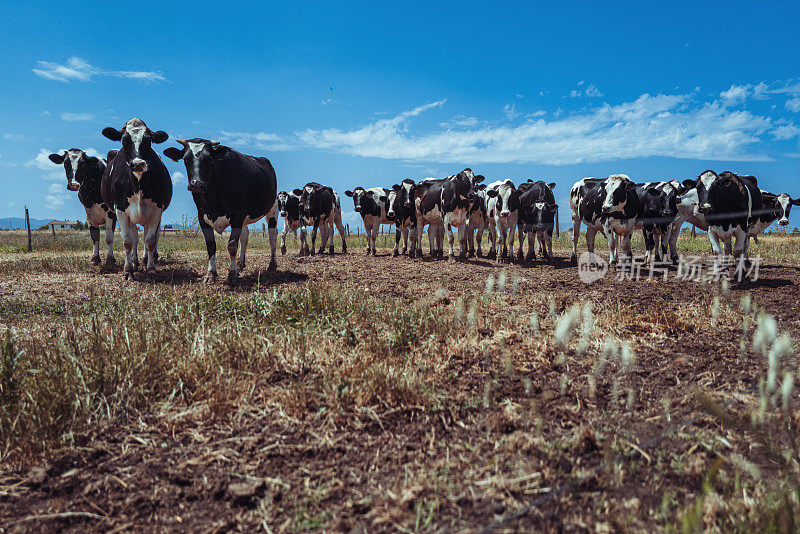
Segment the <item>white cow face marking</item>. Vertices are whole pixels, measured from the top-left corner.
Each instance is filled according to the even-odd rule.
[[[621,174],[616,175],[611,175],[606,182],[605,188],[606,194],[602,207],[602,213],[609,214],[624,211],[627,203],[627,194],[625,189],[630,180],[627,175]]]
[[[73,191],[77,191],[80,189],[81,181],[78,176],[79,166],[81,159],[84,154],[83,151],[72,149],[67,151],[65,160],[69,160],[70,169],[67,170],[68,190]]]
[[[390,217],[394,217],[395,215],[394,207],[398,192],[392,189],[389,192],[387,197],[388,207],[387,215]]]
[[[781,217],[777,223],[782,226],[787,226],[789,223],[789,216],[792,204],[791,199],[789,195],[784,193],[779,195],[777,199],[781,212]]]

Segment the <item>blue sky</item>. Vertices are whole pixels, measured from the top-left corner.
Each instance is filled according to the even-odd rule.
[[[45,160],[48,153],[73,146],[103,153],[117,146],[100,135],[103,126],[121,127],[133,115],[171,135],[160,151],[178,138],[204,137],[219,140],[246,153],[269,157],[276,169],[280,189],[291,189],[313,179],[329,184],[342,194],[346,221],[357,222],[344,190],[356,186],[390,185],[406,178],[441,177],[469,167],[491,179],[553,179],[565,226],[569,186],[582,177],[624,172],[637,181],[692,178],[708,168],[754,174],[763,188],[800,197],[800,39],[798,2],[673,2],[657,7],[644,2],[606,3],[407,2],[385,6],[375,2],[185,3],[149,3],[141,0],[133,4],[30,2],[4,11],[0,31],[5,53],[0,64],[0,217],[19,216],[26,203],[33,217],[84,218],[76,195],[67,191],[63,169]],[[166,222],[196,215],[182,166],[165,159],[176,186]],[[799,208],[792,213],[792,225],[800,226]]]

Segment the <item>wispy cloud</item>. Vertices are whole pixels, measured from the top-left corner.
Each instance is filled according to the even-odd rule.
[[[89,121],[93,119],[95,115],[87,113],[63,112],[60,116],[62,120],[70,122]]]
[[[22,141],[26,138],[22,135],[18,134],[7,133],[4,133],[3,136],[4,139],[10,141]]]
[[[136,80],[143,82],[162,82],[167,80],[163,74],[159,71],[106,70],[95,67],[82,58],[73,56],[69,58],[65,64],[46,61],[37,61],[37,68],[31,69],[36,75],[49,80],[64,82],[78,81],[87,82],[97,77],[113,77]]]
[[[467,117],[463,115],[459,115],[454,117],[449,121],[439,123],[439,126],[446,129],[463,128],[468,128],[477,126],[480,123],[476,117]]]
[[[252,147],[263,150],[289,150],[293,148],[289,143],[280,136],[275,134],[260,132],[254,133],[221,131],[218,141],[238,147]]]
[[[507,104],[504,107],[503,112],[505,116],[508,120],[513,120],[521,114],[516,110],[516,102],[513,103]]]
[[[185,175],[179,171],[175,171],[177,172],[172,173],[171,178],[173,185],[173,186],[184,185],[182,184],[187,184]]]
[[[586,85],[586,82],[580,81],[578,84],[579,89],[571,90],[568,96],[571,98],[578,98],[582,97],[597,98],[604,96],[603,94],[593,83]]]

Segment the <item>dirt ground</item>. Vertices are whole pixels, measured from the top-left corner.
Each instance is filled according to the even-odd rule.
[[[740,349],[741,324],[733,319],[745,294],[777,319],[781,331],[800,337],[800,266],[761,265],[759,281],[731,285],[728,291],[716,284],[671,280],[617,280],[613,272],[602,282],[584,285],[562,249],[554,261],[501,267],[485,258],[459,262],[392,258],[386,250],[373,258],[353,249],[348,255],[279,258],[279,273],[267,274],[265,254],[251,254],[247,270],[234,288],[202,287],[203,254],[176,254],[159,266],[157,284],[172,285],[189,300],[212,291],[267,292],[289,285],[324,284],[384,295],[408,306],[421,302],[453,315],[459,296],[484,294],[489,276],[497,288],[499,273],[505,269],[506,289],[478,319],[474,349],[455,352],[448,358],[451,380],[433,385],[447,402],[424,406],[379,404],[321,417],[314,407],[290,412],[269,390],[301,377],[272,373],[247,401],[214,411],[205,404],[181,406],[170,403],[123,424],[113,420],[93,427],[71,446],[0,468],[0,532],[97,531],[196,532],[325,530],[330,531],[477,531],[608,460],[610,466],[503,528],[513,531],[592,531],[661,530],[698,495],[717,447],[747,450],[750,438],[703,417],[647,451],[637,449],[680,422],[701,412],[694,394],[699,389],[721,401],[740,395],[745,404],[757,402],[752,388],[765,371],[763,357]],[[551,311],[557,315],[584,301],[592,301],[598,328],[630,343],[636,353],[636,368],[619,383],[601,380],[595,392],[590,378],[595,360],[570,349],[562,355],[545,326],[538,335],[525,327],[533,310],[546,322]],[[123,283],[119,269],[95,269],[87,264],[84,268],[59,272],[10,272],[0,277],[0,299],[28,298],[69,306]],[[625,410],[625,390],[618,402],[616,387],[636,391]],[[133,299],[144,281],[126,285]],[[612,462],[618,455],[631,455],[624,463]],[[531,344],[535,335],[549,340]],[[26,328],[9,319],[9,327]]]

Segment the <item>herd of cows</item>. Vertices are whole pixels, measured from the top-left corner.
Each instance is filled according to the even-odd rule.
[[[598,231],[608,238],[611,264],[620,261],[617,242],[622,241],[622,258],[631,258],[631,238],[635,230],[643,230],[647,261],[665,261],[668,248],[672,263],[678,260],[676,244],[680,228],[686,222],[708,232],[714,253],[746,258],[749,241],[775,221],[787,226],[792,205],[800,205],[800,199],[760,190],[755,177],[707,170],[694,180],[636,183],[622,173],[603,178],[584,178],[572,186],[570,200],[573,231],[572,261],[576,261],[581,223],[587,225],[587,249],[593,253],[595,237]],[[454,259],[454,225],[458,230],[461,257],[475,254],[482,255],[482,235],[487,229],[490,235],[488,256],[503,261],[513,256],[515,228],[518,232],[518,261],[535,260],[537,239],[541,258],[552,258],[552,234],[557,221],[557,207],[553,191],[556,184],[530,180],[516,186],[510,179],[484,184],[484,177],[467,169],[443,179],[405,180],[390,187],[357,188],[344,193],[353,200],[355,211],[362,216],[367,237],[367,254],[376,254],[375,241],[381,224],[396,226],[395,255],[403,238],[403,254],[421,258],[423,230],[427,224],[431,257],[443,257],[444,233],[448,233],[448,258]],[[220,233],[231,227],[228,248],[230,257],[229,278],[235,278],[244,266],[249,229],[247,225],[266,217],[270,244],[270,270],[276,269],[277,217],[285,218],[280,250],[284,255],[286,233],[300,229],[301,254],[314,254],[317,230],[321,230],[320,254],[328,244],[332,254],[334,225],[342,237],[342,252],[346,252],[346,233],[342,225],[340,196],[330,187],[314,182],[288,192],[278,192],[275,170],[267,158],[246,155],[213,141],[198,138],[177,141],[181,146],[167,148],[162,154],[176,162],[183,160],[209,257],[206,283],[217,279],[215,231]],[[101,133],[122,147],[109,151],[105,161],[76,148],[48,156],[52,162],[65,166],[68,190],[76,191],[85,209],[94,248],[92,261],[99,264],[100,227],[104,225],[108,264],[115,263],[112,246],[115,226],[118,220],[125,248],[124,277],[129,280],[138,269],[138,225],[143,226],[144,246],[143,263],[148,280],[154,277],[160,221],[172,198],[172,182],[168,170],[152,146],[167,141],[167,132],[150,130],[142,120],[133,117],[119,130],[108,126]],[[306,238],[306,227],[313,227],[310,248]],[[528,243],[528,254],[522,255],[526,236]]]

